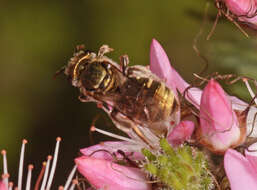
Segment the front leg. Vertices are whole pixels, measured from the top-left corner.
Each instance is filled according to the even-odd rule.
[[[110,116],[112,120],[118,129],[119,129],[125,132],[126,133],[130,134],[132,132],[136,134],[139,138],[151,148],[154,149],[154,147],[150,144],[148,139],[146,137],[138,127],[136,123],[118,111],[119,110],[113,109],[110,115]]]

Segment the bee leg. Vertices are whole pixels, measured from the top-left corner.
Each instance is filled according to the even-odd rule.
[[[78,98],[81,102],[89,102],[89,101],[88,97],[82,94],[80,94]]]
[[[121,69],[124,75],[126,75],[126,71],[129,63],[129,60],[128,55],[124,55],[120,56],[120,59]]]
[[[102,45],[99,50],[98,53],[98,57],[103,57],[104,55],[105,54],[110,52],[114,50],[107,45]]]
[[[131,132],[131,128],[135,134],[145,143],[151,148],[154,149],[154,148],[149,142],[149,141],[142,132],[133,121],[122,114],[123,113],[117,112],[119,111],[115,109],[111,112],[110,116],[112,120],[118,129],[119,129],[129,134]]]

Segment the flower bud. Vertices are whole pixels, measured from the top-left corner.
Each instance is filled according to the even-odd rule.
[[[225,93],[219,84],[212,78],[204,89],[201,99],[200,110],[200,126],[197,131],[197,134],[199,141],[212,151],[218,153],[224,153],[227,149],[231,147],[235,147],[242,143],[245,139],[246,127],[239,127],[240,122],[238,120],[236,113],[232,109],[231,101],[230,101]]]
[[[194,123],[191,121],[181,121],[178,125],[174,127],[170,134],[168,135],[167,139],[170,145],[175,146],[182,144],[182,143],[190,138],[194,130]]]
[[[236,16],[238,16],[238,20],[247,24],[251,27],[257,29],[257,17],[256,13],[257,9],[257,4],[256,0],[224,0],[224,2],[226,5],[229,11],[235,15]]]

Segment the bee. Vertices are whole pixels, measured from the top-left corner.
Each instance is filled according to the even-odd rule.
[[[154,139],[158,139],[167,135],[168,131],[172,129],[173,126],[179,122],[179,118],[180,104],[173,91],[166,86],[165,82],[152,73],[147,67],[138,65],[132,66],[128,66],[129,62],[128,56],[124,55],[120,57],[120,64],[118,64],[106,56],[104,55],[114,50],[105,44],[99,50],[97,54],[93,52],[86,50],[84,46],[78,46],[76,51],[68,63],[63,69],[68,78],[73,86],[79,89],[80,93],[79,100],[83,102],[95,102],[103,108],[108,114],[116,126],[118,128],[127,133],[128,135],[139,139],[151,147],[154,147]],[[159,144],[158,140],[156,143]]]

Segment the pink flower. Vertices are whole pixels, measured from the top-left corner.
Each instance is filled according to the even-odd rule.
[[[75,161],[77,165],[79,171],[89,182],[92,185],[96,188],[99,189],[99,188],[109,190],[107,189],[114,190],[119,190],[123,189],[130,190],[150,190],[152,185],[148,183],[145,174],[141,170],[137,168],[124,166],[120,165],[108,160],[100,159],[95,158],[86,156],[81,156],[83,157],[76,158]]]
[[[167,86],[171,88],[176,95],[177,93],[177,89],[182,95],[184,92],[190,85],[186,82],[184,80],[178,73],[171,65],[167,56],[164,50],[160,44],[157,40],[153,39],[151,44],[150,51],[150,70],[160,78],[166,81]],[[190,88],[185,95],[185,96],[188,100],[190,102],[199,109],[201,94],[201,90],[197,88]]]
[[[231,103],[223,90],[219,84],[212,78],[204,89],[201,99],[200,110],[200,128],[197,129],[197,135],[201,143],[208,147],[208,148],[214,152],[221,153],[225,152],[229,147],[235,147],[242,143],[245,139],[246,131],[246,127],[239,127],[239,122],[236,113],[233,111]]]
[[[243,155],[236,151],[232,149],[228,149],[225,154],[224,159],[224,165],[227,177],[228,177],[230,184],[232,190],[243,190],[241,189],[253,190],[257,189],[257,156],[256,151],[257,145],[256,143],[252,145],[248,148],[253,151],[252,152],[246,151],[245,154],[245,158]]]
[[[118,164],[114,163],[114,161],[121,160],[129,160],[128,165],[132,163],[136,160],[143,160],[144,156],[139,152],[133,152],[139,150],[132,143],[123,141],[109,141],[107,142],[103,142],[97,145],[91,146],[80,150],[83,155],[84,156],[74,159],[78,167],[78,170],[89,182],[92,185],[96,188],[111,189],[115,190],[122,189],[134,190],[139,189],[146,190],[151,189],[151,185],[147,183],[147,179],[143,172],[139,169],[135,167],[122,166]]]
[[[170,134],[168,135],[167,139],[169,143],[173,146],[177,146],[181,144],[185,141],[189,139],[190,139],[191,136],[194,130],[194,123],[191,121],[181,121],[178,125],[174,127]]]
[[[182,94],[188,89],[184,97],[198,109],[200,110],[200,105],[203,91],[201,89],[193,87],[194,88],[189,88],[190,86],[178,73],[170,64],[169,60],[165,52],[159,42],[154,39],[152,41],[150,55],[150,70],[154,73],[160,78],[166,81],[167,85],[177,94],[177,90]],[[226,102],[222,106],[228,106],[231,108],[226,109],[233,117],[226,121],[231,123],[233,120],[233,129],[230,133],[234,138],[225,142],[218,142],[218,146],[220,146],[220,151],[227,146],[228,147],[234,145],[234,146],[244,140],[245,135],[240,132],[242,139],[237,139],[238,135],[239,135],[238,128],[241,128],[245,130],[245,126],[246,124],[247,132],[251,131],[252,128],[255,129],[251,136],[252,137],[257,137],[257,127],[253,128],[252,124],[254,120],[255,113],[257,112],[257,109],[254,107],[250,109],[249,113],[240,114],[247,108],[248,104],[236,97],[227,95],[222,89],[222,96]],[[221,131],[225,131],[230,127],[226,126],[223,130],[219,126],[216,130],[217,124],[211,129],[216,131],[215,132],[220,134],[215,136],[218,137],[219,135],[223,136]],[[215,122],[221,122],[215,118],[218,113],[213,113],[215,117],[211,117],[211,121],[214,125]],[[251,90],[249,88],[247,84],[246,85],[250,94],[251,94]],[[210,122],[204,121],[210,125],[207,126],[211,126]],[[244,121],[247,115],[247,123]],[[202,107],[202,114],[204,109],[206,109]],[[236,139],[239,141],[236,144]],[[235,127],[237,123],[237,130]],[[209,142],[208,144],[213,144]],[[222,100],[219,102],[222,103]],[[254,95],[250,95],[253,97]],[[229,133],[225,133],[226,135]],[[208,141],[212,141],[211,139]],[[234,134],[232,133],[237,132]]]
[[[244,22],[251,26],[253,28],[257,29],[257,17],[256,13],[257,9],[257,1],[255,0],[223,0],[230,12],[237,16],[239,21]]]

